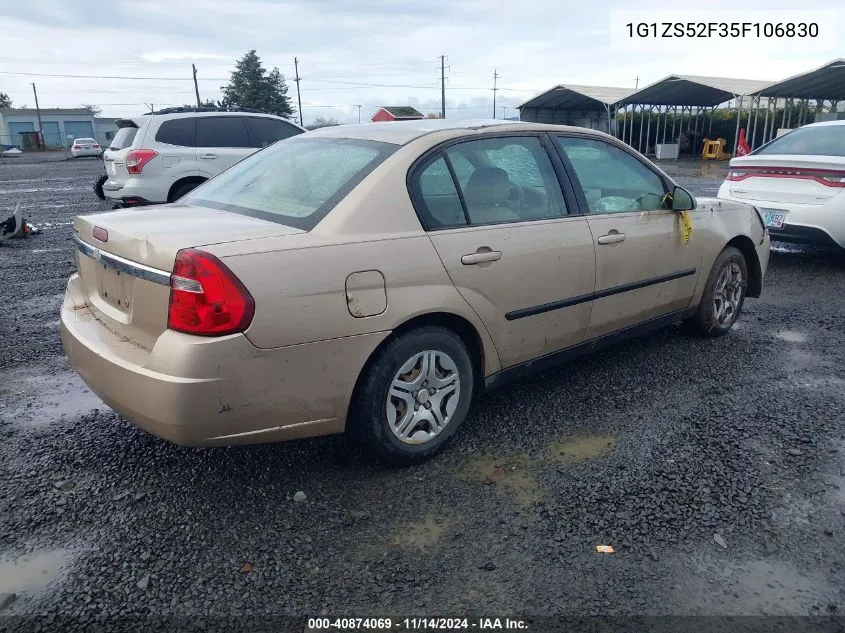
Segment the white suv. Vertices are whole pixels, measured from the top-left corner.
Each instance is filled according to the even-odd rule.
[[[104,154],[107,180],[101,185],[104,197],[121,207],[173,202],[206,180],[218,174],[250,154],[279,140],[303,133],[305,129],[283,118],[254,111],[205,108],[172,108],[149,114],[116,121],[118,130]]]

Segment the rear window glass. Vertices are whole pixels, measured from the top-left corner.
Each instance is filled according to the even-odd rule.
[[[258,147],[266,147],[280,140],[302,133],[302,130],[288,123],[274,119],[269,118],[249,117],[245,119],[249,131],[253,146]]]
[[[157,142],[179,146],[194,147],[196,134],[196,118],[177,118],[162,122],[155,136],[155,141]]]
[[[110,149],[119,150],[130,147],[138,131],[137,127],[129,126],[131,127],[122,127],[116,132],[109,145]]]
[[[279,142],[250,156],[191,192],[182,201],[259,218],[306,230],[310,230],[365,177],[399,147],[392,144],[361,140],[297,136]]]
[[[845,156],[845,125],[824,125],[826,126],[800,128],[788,133],[753,152],[756,155],[808,155]]]

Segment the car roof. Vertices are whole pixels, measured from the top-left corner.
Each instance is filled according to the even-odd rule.
[[[810,124],[801,127],[811,127],[832,126],[836,126],[845,125],[845,120],[833,120],[829,121],[823,121]]]
[[[433,119],[356,124],[326,127],[308,132],[300,137],[317,137],[342,138],[377,141],[402,145],[429,134],[445,131],[454,131],[456,136],[461,132],[475,132],[486,129],[505,132],[514,131],[539,131],[548,130],[563,131],[568,130],[603,137],[608,136],[601,132],[585,128],[495,119],[453,120]]]

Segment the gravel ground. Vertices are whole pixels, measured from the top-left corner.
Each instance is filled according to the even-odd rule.
[[[61,614],[82,620],[95,615],[330,614],[334,615],[451,614],[830,615],[845,610],[845,555],[842,546],[845,505],[845,258],[832,253],[784,248],[774,252],[762,299],[749,300],[732,335],[707,342],[670,328],[485,395],[450,449],[429,465],[398,471],[368,465],[339,437],[263,446],[211,450],[178,448],[140,431],[101,404],[68,368],[59,343],[57,313],[66,280],[73,270],[69,226],[75,214],[104,208],[90,190],[102,163],[89,160],[0,165],[0,207],[10,209],[19,198],[41,234],[0,247],[0,570],[0,610],[4,615]],[[680,163],[667,168],[696,193],[713,195],[725,166]],[[0,623],[22,631],[30,621],[10,617]],[[613,545],[614,554],[597,554],[596,545]]]

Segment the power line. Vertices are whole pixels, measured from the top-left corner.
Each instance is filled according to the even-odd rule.
[[[121,76],[68,74],[50,73],[17,72],[7,71],[0,71],[1,75],[26,76],[36,76],[58,78],[74,78],[97,79],[136,80],[173,81],[191,81],[191,77],[159,77],[145,76],[141,77],[135,76]],[[204,78],[204,80],[211,81],[229,81],[231,78]]]

